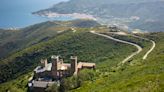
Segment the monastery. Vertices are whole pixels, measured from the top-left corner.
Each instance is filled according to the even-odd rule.
[[[51,55],[51,63],[48,63],[47,59],[41,59],[41,66],[36,67],[34,70],[34,74],[33,78],[29,81],[28,85],[30,89],[30,90],[34,90],[31,92],[44,92],[43,90],[57,82],[59,82],[62,78],[67,77],[74,75],[77,75],[79,71],[85,68],[90,69],[95,69],[96,65],[95,63],[82,62],[78,62],[77,60],[77,56],[71,56],[71,62],[69,63],[64,63],[63,59],[62,59],[58,56],[53,55],[52,57]]]

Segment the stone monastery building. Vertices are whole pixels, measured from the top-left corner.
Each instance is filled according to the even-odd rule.
[[[81,62],[78,63],[77,58],[77,56],[71,56],[71,62],[69,63],[64,63],[63,59],[62,59],[58,56],[52,55],[54,56],[51,56],[52,63],[48,63],[47,59],[42,59],[41,62],[41,66],[36,67],[36,69],[34,71],[34,75],[33,79],[29,83],[29,87],[33,89],[39,88],[43,88],[43,89],[47,88],[47,87],[52,85],[54,82],[59,80],[63,78],[64,77],[66,77],[78,74],[79,71],[85,68],[89,69],[93,69],[97,66],[96,65],[95,63]]]

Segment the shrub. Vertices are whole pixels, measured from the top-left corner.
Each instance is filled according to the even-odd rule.
[[[59,92],[59,87],[55,82],[54,84],[46,89],[45,92]]]

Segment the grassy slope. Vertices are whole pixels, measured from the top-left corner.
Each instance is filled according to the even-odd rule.
[[[9,80],[13,78],[16,78],[18,79],[3,84],[0,84],[0,91],[4,91],[8,89],[14,88],[19,90],[26,90],[25,87],[26,89],[27,79],[30,77],[27,75],[22,76],[19,78],[17,78],[19,76],[33,69],[38,64],[40,59],[44,57],[49,57],[49,56],[54,54],[58,54],[64,57],[64,59],[68,60],[71,55],[77,55],[80,61],[92,62],[96,62],[97,64],[97,70],[102,71],[106,71],[117,64],[128,55],[132,52],[136,50],[136,48],[135,47],[124,44],[118,43],[105,38],[94,35],[88,32],[87,29],[78,29],[80,30],[75,33],[71,32],[73,31],[68,31],[61,35],[57,36],[51,40],[50,41],[41,43],[25,49],[24,50],[14,54],[8,58],[3,61],[1,61],[0,68],[0,73],[1,79],[5,79]],[[23,84],[22,85],[22,86],[19,85]]]
[[[112,36],[112,37],[120,39],[134,43],[138,44],[139,45],[143,48],[142,52],[130,60],[129,62],[133,62],[131,64],[141,63],[139,62],[138,61],[138,60],[142,61],[142,58],[147,52],[151,47],[152,45],[153,44],[149,41],[134,37],[130,35],[126,36],[115,35],[107,34],[108,35]]]
[[[0,60],[2,57],[6,57],[10,55],[15,52],[28,47],[41,42],[49,40],[59,34],[59,32],[61,32],[65,30],[67,30],[71,27],[81,27],[85,28],[92,27],[99,25],[96,21],[88,20],[74,20],[72,21],[49,21],[33,25],[19,30],[0,30],[0,52],[4,52],[2,53],[0,53]]]
[[[125,64],[122,69],[117,70],[114,72],[110,72],[105,76],[101,76],[96,80],[92,82],[87,82],[81,87],[71,91],[76,92],[163,92],[164,88],[164,62],[163,64],[164,58],[164,33],[154,33],[146,35],[145,35],[142,37],[146,37],[155,41],[156,41],[156,45],[157,45],[155,49],[149,56],[147,59],[148,60],[142,61],[141,58],[143,57],[139,57],[137,56],[133,59],[136,59],[135,62],[137,61],[139,63],[135,64],[131,65],[132,64]]]
[[[154,33],[146,35],[140,35],[156,41],[157,45],[155,49],[148,58],[147,60],[143,61],[142,58],[143,54],[150,48],[150,42],[144,41],[131,37],[118,36],[114,36],[114,37],[130,41],[134,41],[144,47],[143,52],[132,59],[132,60],[123,66],[119,69],[115,68],[116,65],[132,52],[136,50],[135,48],[128,45],[122,44],[109,40],[108,39],[91,34],[87,30],[89,28],[78,28],[78,32],[74,33],[72,31],[68,31],[64,33],[52,38],[47,42],[43,42],[30,47],[23,50],[14,54],[1,62],[0,67],[0,78],[9,80],[15,78],[17,79],[1,84],[0,85],[0,92],[4,92],[9,89],[12,92],[25,92],[27,89],[27,85],[28,79],[31,75],[32,69],[38,64],[40,59],[44,57],[48,57],[53,54],[61,54],[64,58],[68,60],[70,55],[77,55],[80,61],[96,62],[97,64],[96,72],[100,76],[96,76],[96,80],[92,81],[87,81],[79,88],[71,91],[80,92],[120,92],[138,92],[142,91],[146,92],[155,91],[159,92],[163,90],[163,85],[164,85],[163,81],[164,75],[162,71],[164,70],[163,67],[164,65],[162,61],[164,61],[163,52],[164,33]]]
[[[38,43],[44,41],[48,40],[55,36],[57,33],[58,35],[57,31],[62,31],[69,28],[64,27],[59,29],[55,28],[58,26],[60,26],[56,24],[51,22],[44,22],[46,23],[35,24],[37,25],[30,26],[26,28],[18,30],[9,30],[1,31],[0,40],[1,44],[0,45],[0,51],[4,53],[2,53],[0,54],[0,58],[5,57],[3,56],[8,56],[10,54],[14,53],[14,52],[27,47]]]

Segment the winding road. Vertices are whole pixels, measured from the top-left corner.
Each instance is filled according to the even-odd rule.
[[[146,40],[151,42],[152,44],[152,46],[148,52],[147,50],[147,52],[143,57],[142,59],[144,60],[147,59],[148,55],[153,51],[156,46],[156,45],[155,41],[147,39],[148,38],[139,37],[141,36],[131,35],[132,36],[137,38]]]
[[[137,44],[122,40],[114,38],[110,36],[98,33],[97,33],[94,31],[90,31],[90,33],[98,35],[104,37],[108,38],[115,41],[127,44],[135,46],[138,50],[130,55],[121,62],[121,64],[123,64],[139,53],[142,51],[142,48],[138,45]],[[149,49],[145,55],[144,55],[142,59],[144,60],[147,59],[148,55],[153,51],[156,46],[156,45],[155,41],[147,39],[147,38],[140,37],[135,35],[131,35],[131,36],[142,39],[149,41],[152,43],[152,48],[151,46],[150,51]]]
[[[124,64],[125,63],[133,57],[142,51],[142,49],[139,45],[129,42],[122,40],[114,38],[110,36],[98,33],[97,33],[94,31],[90,31],[91,33],[97,35],[108,38],[109,39],[122,43],[128,44],[136,47],[138,50],[130,55],[121,62],[121,64]]]
[[[152,43],[153,44],[150,50],[144,55],[143,60],[145,60],[149,54],[153,51],[156,46],[156,43],[154,41],[150,40]]]

